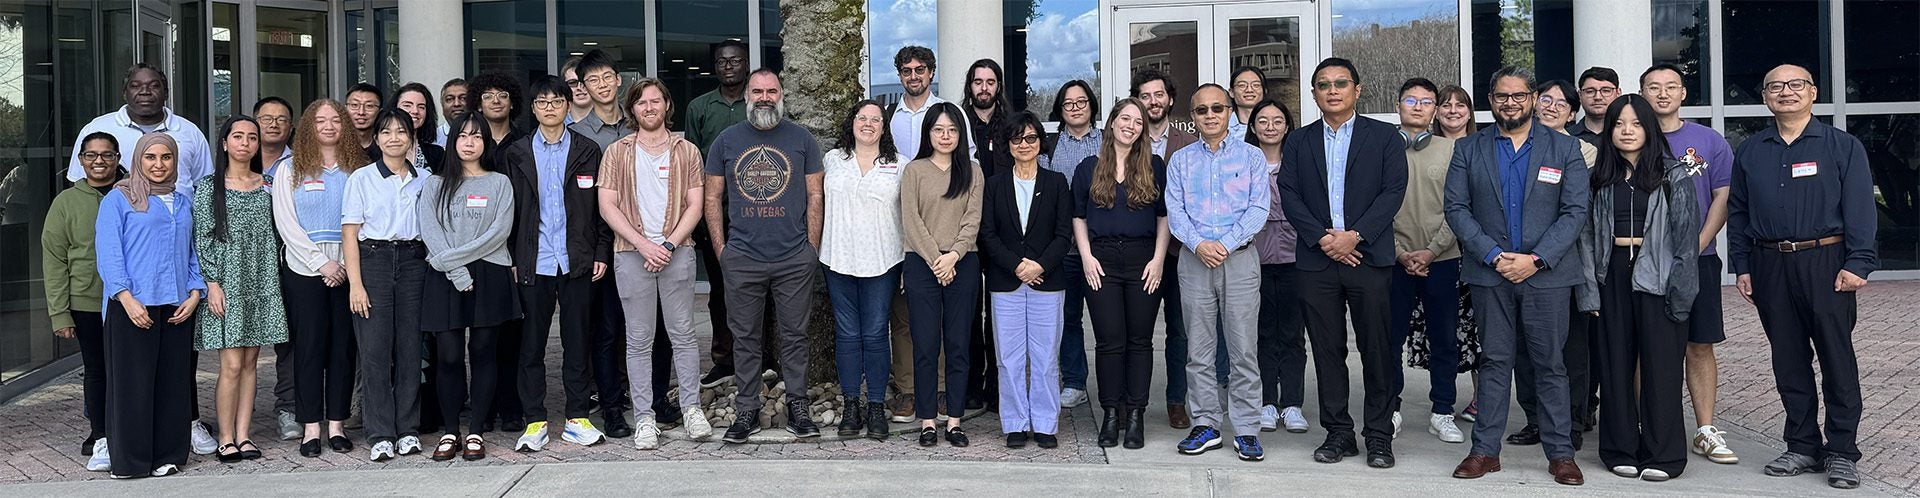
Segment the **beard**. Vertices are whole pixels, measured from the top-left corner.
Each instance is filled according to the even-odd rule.
[[[914,86],[905,86],[905,92],[908,96],[919,97],[926,94],[931,85],[927,85],[925,86],[921,86],[916,89]]]
[[[974,98],[970,99],[972,107],[983,110],[993,108],[997,102],[997,97],[989,97],[984,99],[980,98],[976,95]]]
[[[762,131],[771,130],[779,124],[784,114],[784,101],[771,104],[756,104],[748,111],[747,122],[754,128]]]
[[[1496,116],[1496,121],[1503,130],[1510,131],[1516,130],[1526,126],[1532,121],[1532,115],[1522,115],[1516,119],[1510,120],[1501,116]]]

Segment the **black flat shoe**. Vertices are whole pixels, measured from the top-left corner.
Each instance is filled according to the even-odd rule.
[[[1058,441],[1056,436],[1052,434],[1036,433],[1033,436],[1033,440],[1039,448],[1048,449],[1056,448],[1058,445]]]
[[[1006,446],[1009,448],[1023,448],[1027,445],[1031,438],[1028,432],[1021,431],[1006,434]]]
[[[967,447],[970,443],[968,437],[960,427],[950,427],[946,429],[946,439],[951,446],[956,447]]]
[[[244,459],[249,460],[261,458],[262,453],[258,447],[250,440],[244,440],[236,446],[241,450],[241,454]]]
[[[220,452],[216,454],[217,460],[223,463],[231,463],[238,462],[244,459],[240,450],[234,443],[223,444],[219,448]],[[232,452],[227,452],[228,449],[232,449]]]
[[[335,435],[328,438],[328,445],[335,453],[347,453],[353,450],[354,446],[349,439],[343,436]]]
[[[922,427],[920,435],[918,439],[919,445],[925,447],[929,447],[937,445],[939,438],[939,429],[932,427]]]
[[[317,457],[322,453],[322,444],[319,438],[304,440],[299,446],[299,454],[304,457],[312,458]]]
[[[1506,443],[1512,445],[1535,445],[1540,444],[1540,430],[1538,426],[1533,424],[1528,424],[1519,431],[1508,436],[1505,440]]]

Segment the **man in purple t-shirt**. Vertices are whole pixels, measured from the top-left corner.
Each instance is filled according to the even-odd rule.
[[[1653,107],[1674,156],[1693,170],[1700,211],[1704,217],[1698,244],[1702,249],[1699,261],[1700,292],[1692,308],[1685,362],[1687,387],[1692,396],[1695,418],[1699,427],[1692,441],[1691,450],[1716,463],[1735,464],[1739,458],[1727,445],[1720,430],[1713,425],[1714,404],[1717,397],[1717,361],[1714,344],[1725,340],[1720,287],[1722,263],[1716,252],[1715,239],[1729,218],[1728,199],[1731,184],[1733,157],[1729,144],[1719,133],[1709,127],[1681,120],[1679,111],[1687,96],[1680,69],[1670,64],[1659,64],[1642,73],[1641,86]]]

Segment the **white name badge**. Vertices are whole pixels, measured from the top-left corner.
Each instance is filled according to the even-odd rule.
[[[897,174],[899,171],[899,165],[895,164],[881,164],[876,166],[876,169],[883,173],[890,174]]]
[[[325,191],[326,186],[324,181],[320,180],[306,180],[302,182],[302,190],[309,192],[316,192]]]
[[[594,177],[589,175],[578,175],[576,178],[577,187],[583,189],[594,188]]]
[[[467,195],[465,206],[468,208],[485,208],[488,204],[488,197],[483,195]]]
[[[1540,182],[1550,184],[1556,185],[1561,182],[1563,174],[1561,170],[1549,167],[1541,167],[1538,178]]]
[[[1803,162],[1799,163],[1795,163],[1791,165],[1791,178],[1799,178],[1815,176],[1818,171],[1818,167],[1817,162]]]
[[[662,165],[657,168],[657,179],[666,179],[670,178],[671,174],[670,167],[669,165]]]

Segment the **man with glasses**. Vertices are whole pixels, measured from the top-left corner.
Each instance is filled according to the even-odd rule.
[[[368,150],[368,162],[380,160],[378,149],[372,146],[376,134],[372,129],[374,119],[381,108],[385,98],[379,88],[367,82],[359,82],[350,87],[344,104],[347,109],[350,123],[360,134],[360,147]]]
[[[1608,106],[1620,95],[1619,78],[1616,71],[1607,67],[1595,66],[1583,71],[1577,79],[1579,104],[1584,113],[1579,126],[1568,126],[1567,132],[1598,147],[1599,134],[1604,128],[1604,119]]]
[[[452,78],[442,85],[440,97],[442,101],[441,105],[442,119],[438,120],[436,138],[436,144],[445,148],[447,144],[447,128],[453,119],[468,109],[467,102],[468,84],[464,78]]]
[[[1387,469],[1396,465],[1391,443],[1397,431],[1392,414],[1397,402],[1393,383],[1398,369],[1399,345],[1391,340],[1389,323],[1391,274],[1395,259],[1393,221],[1402,204],[1409,179],[1405,143],[1393,125],[1359,115],[1356,106],[1363,89],[1356,67],[1344,58],[1329,58],[1320,62],[1312,74],[1313,95],[1323,118],[1288,134],[1283,149],[1283,167],[1278,179],[1284,212],[1298,234],[1297,266],[1302,308],[1316,372],[1321,424],[1329,434],[1313,455],[1316,462],[1335,463],[1360,453],[1348,407],[1349,383],[1346,351],[1349,309],[1362,365],[1364,430],[1368,466]]]
[[[1424,304],[1425,332],[1429,347],[1430,401],[1429,432],[1448,444],[1465,442],[1465,436],[1454,422],[1455,382],[1460,355],[1456,332],[1458,317],[1458,282],[1460,269],[1460,252],[1454,234],[1445,222],[1443,209],[1445,176],[1454,151],[1454,140],[1434,135],[1430,130],[1437,107],[1438,86],[1424,78],[1411,78],[1401,85],[1397,107],[1408,170],[1405,198],[1393,220],[1395,265],[1391,281],[1392,345],[1397,359],[1399,347],[1409,335],[1414,304]],[[1404,369],[1393,368],[1395,400],[1404,388]]]
[[[712,50],[714,73],[719,87],[695,98],[687,106],[684,137],[699,147],[704,155],[709,154],[711,146],[721,132],[747,119],[749,104],[745,99],[749,72],[749,47],[735,38],[714,44]],[[714,367],[701,378],[702,387],[716,387],[734,379],[734,335],[726,319],[714,319],[710,321],[712,341],[709,355]],[[726,295],[727,285],[716,254],[712,251],[696,251],[708,283],[708,308],[710,317],[729,317]],[[704,217],[694,232],[692,242],[702,247],[713,247]],[[728,197],[721,196],[722,205],[730,201]],[[722,216],[729,215],[723,208]]]
[[[1740,293],[1755,306],[1771,347],[1773,375],[1786,412],[1784,435],[1789,450],[1764,467],[1769,476],[1791,476],[1826,469],[1831,487],[1847,489],[1859,487],[1857,433],[1863,404],[1852,334],[1857,317],[1857,292],[1879,265],[1875,243],[1877,220],[1872,179],[1864,147],[1855,137],[1812,118],[1812,108],[1819,91],[1810,72],[1800,66],[1782,65],[1767,73],[1761,87],[1767,106],[1774,116],[1772,126],[1746,139],[1736,152],[1731,186],[1729,235],[1731,261]],[[1824,406],[1826,419],[1824,437],[1818,415]],[[1818,387],[1812,363],[1820,365]]]
[[[595,328],[592,367],[598,393],[595,397],[608,437],[623,438],[631,436],[634,430],[625,419],[625,412],[632,407],[625,370],[626,336],[625,316],[614,276],[596,282],[596,299],[592,314]],[[611,56],[602,50],[594,49],[583,54],[567,74],[570,91],[576,92],[569,104],[576,104],[584,98],[589,103],[588,112],[572,118],[568,125],[569,130],[587,137],[604,153],[608,146],[634,132],[629,119],[615,101],[623,81]],[[653,403],[657,420],[668,429],[678,426],[681,414],[677,403],[667,401],[666,389],[655,390]],[[671,364],[671,349],[657,347],[654,351],[654,385],[667,385]],[[664,327],[656,327],[658,344],[667,344]]]
[[[1717,361],[1713,344],[1726,340],[1722,312],[1721,293],[1713,291],[1720,287],[1722,262],[1716,252],[1716,237],[1728,221],[1728,202],[1733,172],[1733,153],[1727,141],[1713,128],[1682,120],[1679,113],[1688,96],[1679,67],[1660,63],[1641,74],[1641,89],[1647,96],[1670,147],[1669,155],[1698,173],[1693,175],[1700,211],[1704,216],[1698,240],[1700,289],[1707,289],[1695,299],[1689,321],[1689,334],[1685,356],[1685,376],[1698,429],[1691,442],[1691,451],[1715,463],[1734,464],[1740,461],[1713,423],[1718,380]]]
[[[564,121],[565,125],[572,125],[594,111],[593,102],[580,73],[577,69],[581,62],[583,56],[571,56],[563,62],[560,75],[574,94],[569,100],[568,110]]]
[[[1576,138],[1550,130],[1533,119],[1534,82],[1530,71],[1510,66],[1497,71],[1488,85],[1497,126],[1488,127],[1458,142],[1446,178],[1446,220],[1460,244],[1463,257],[1474,258],[1475,264],[1463,264],[1462,279],[1472,287],[1474,310],[1480,326],[1483,354],[1476,399],[1477,411],[1470,453],[1454,470],[1455,478],[1474,479],[1501,470],[1499,459],[1508,413],[1514,362],[1522,360],[1533,362],[1540,401],[1541,439],[1549,461],[1548,472],[1562,485],[1582,485],[1585,480],[1574,459],[1567,376],[1562,351],[1567,335],[1574,288],[1587,280],[1573,246],[1588,217],[1589,173]]]
[[[1187,269],[1178,276],[1178,285],[1183,288],[1181,306],[1192,336],[1183,370],[1192,382],[1187,398],[1195,425],[1178,450],[1184,454],[1195,455],[1222,446],[1220,423],[1231,424],[1236,452],[1241,460],[1260,461],[1265,456],[1259,441],[1261,392],[1257,353],[1261,276],[1258,250],[1249,250],[1252,239],[1265,225],[1272,194],[1265,184],[1266,158],[1258,147],[1230,136],[1228,122],[1234,108],[1224,88],[1208,83],[1194,92],[1192,114],[1201,133],[1201,141],[1176,151],[1168,164],[1165,197],[1169,230],[1181,247],[1177,256]],[[1230,359],[1229,384],[1224,390],[1217,382],[1216,352],[1223,349]]]

